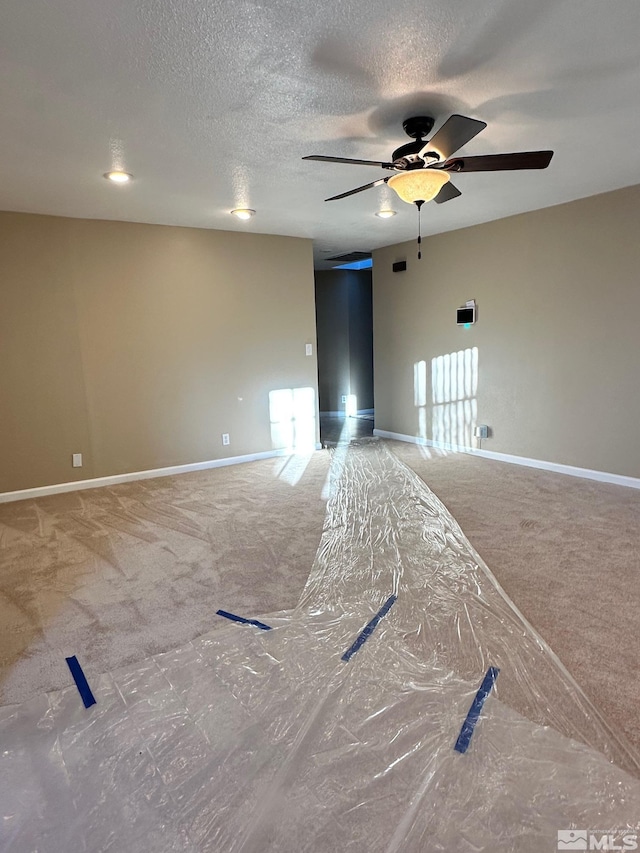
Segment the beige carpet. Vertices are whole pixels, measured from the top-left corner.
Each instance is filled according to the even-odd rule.
[[[0,795],[6,852],[121,851],[128,853],[363,853],[479,853],[535,853],[556,848],[559,827],[633,827],[640,812],[640,758],[621,745],[548,648],[515,612],[454,519],[434,493],[381,442],[368,441],[332,452],[331,492],[322,536],[301,601],[292,611],[263,616],[271,631],[219,620],[215,629],[176,649],[90,679],[97,703],[86,710],[74,685],[0,711]],[[473,737],[476,710],[468,714],[483,675],[487,696]]]
[[[38,692],[64,686],[70,681],[63,655],[77,654],[88,674],[106,671],[182,644],[212,628],[218,607],[249,616],[292,608],[298,600],[316,552],[323,526],[329,453],[321,450],[308,459],[279,459],[0,506],[0,703],[18,702]],[[430,455],[416,446],[391,443],[395,453],[415,470],[445,503],[514,602],[550,644],[606,718],[640,748],[636,667],[640,649],[640,492],[462,455]]]
[[[60,688],[70,681],[64,657],[73,654],[95,675],[176,647],[208,631],[220,621],[215,611],[220,608],[248,616],[294,607],[299,598],[315,556],[324,521],[329,453],[325,450],[308,457],[281,458],[0,505],[0,705],[22,701],[40,691]]]
[[[640,748],[640,683],[637,676],[640,657],[640,491],[462,454],[443,455],[437,451],[398,442],[389,442],[394,454],[415,470],[445,504],[514,603],[541,634],[613,727],[623,731],[631,742]]]

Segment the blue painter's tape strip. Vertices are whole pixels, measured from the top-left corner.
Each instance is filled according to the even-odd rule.
[[[65,659],[72,675],[85,707],[88,708],[97,703],[90,688],[83,671],[78,661],[76,655]]]
[[[387,613],[393,605],[397,599],[397,595],[391,595],[387,600],[383,606],[365,627],[349,649],[342,656],[342,661],[349,661],[351,657],[355,654],[366,641],[373,632],[380,621]]]
[[[247,619],[223,610],[217,610],[217,615],[223,616],[223,617],[236,622],[252,625],[261,629],[262,630],[271,630],[271,627],[257,620]]]
[[[467,750],[484,704],[497,678],[499,671],[498,667],[490,667],[487,672],[479,689],[473,701],[462,727],[454,748],[457,752],[465,753]]]

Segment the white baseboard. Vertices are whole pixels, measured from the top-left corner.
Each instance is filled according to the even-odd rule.
[[[324,416],[329,417],[339,417],[346,418],[346,413],[344,409],[340,411],[322,411],[319,413],[322,418]],[[357,416],[366,415],[373,415],[376,411],[372,408],[370,409],[365,409],[357,410]]]
[[[37,498],[62,493],[114,485],[133,481],[193,472],[277,457],[295,455],[291,449],[279,449],[219,459],[155,469],[51,485],[9,492],[0,493],[0,503]],[[322,443],[315,443],[315,450],[322,450]]]
[[[638,478],[541,460],[469,447],[458,446],[423,438],[378,429],[374,429],[373,434],[377,436],[453,452],[460,452],[509,463],[551,471],[563,474],[627,487],[636,489],[640,489],[640,478]]]

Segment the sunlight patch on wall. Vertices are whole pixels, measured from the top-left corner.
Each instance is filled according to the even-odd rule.
[[[427,378],[426,361],[422,360],[414,364],[414,405],[417,409],[418,413],[418,437],[422,439],[427,439],[427,413],[426,409],[427,397]],[[426,458],[430,458],[431,454],[425,445],[421,445],[421,452]]]
[[[289,450],[294,453],[310,454],[315,449],[316,433],[316,415],[315,392],[312,387],[273,390],[269,394],[269,405],[272,447],[279,450]]]
[[[473,429],[477,420],[478,352],[478,348],[474,347],[433,358],[431,364],[432,400],[432,441],[448,449],[459,447],[469,448],[473,447]]]
[[[422,360],[414,364],[414,405],[417,407],[422,407],[426,406],[427,399],[426,376],[426,361]]]

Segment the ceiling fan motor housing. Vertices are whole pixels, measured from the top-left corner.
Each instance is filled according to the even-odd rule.
[[[404,131],[415,141],[401,146],[392,153],[392,160],[398,169],[414,169],[424,167],[425,163],[424,157],[419,159],[418,155],[425,146],[425,137],[431,132],[435,120],[427,115],[407,118],[403,123]],[[429,156],[436,161],[440,159],[439,155],[434,152],[429,152]]]
[[[402,168],[403,168],[403,164],[399,164],[398,161],[405,160],[408,168],[417,156],[424,146],[424,140],[417,140],[417,141],[405,144],[394,151],[392,155],[392,162]]]

